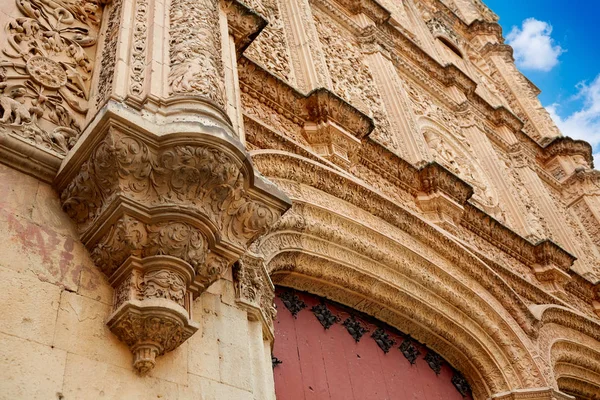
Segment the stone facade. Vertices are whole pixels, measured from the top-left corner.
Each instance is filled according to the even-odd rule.
[[[0,397],[31,399],[136,398],[275,399],[271,361],[275,284],[326,297],[396,327],[432,349],[464,376],[476,399],[599,399],[600,387],[600,173],[594,169],[590,144],[561,136],[537,98],[539,90],[517,70],[494,14],[479,0],[248,0],[5,0],[0,6],[0,24],[5,28],[0,43],[0,267],[3,311],[0,321]]]

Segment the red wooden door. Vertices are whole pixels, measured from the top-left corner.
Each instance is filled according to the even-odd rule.
[[[472,399],[466,381],[436,354],[424,346],[382,323],[347,308],[312,295],[277,287],[276,303],[278,312],[275,324],[274,371],[277,400],[451,400]]]

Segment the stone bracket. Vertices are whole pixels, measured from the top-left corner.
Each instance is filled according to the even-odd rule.
[[[110,330],[129,346],[134,355],[134,368],[141,373],[147,373],[155,364],[155,357],[177,348],[199,328],[191,317],[191,303],[225,272],[248,248],[252,242],[267,231],[290,206],[290,200],[273,185],[255,173],[248,154],[219,117],[213,113],[175,122],[165,119],[164,125],[146,119],[135,112],[109,102],[103,113],[90,127],[78,148],[66,161],[55,182],[65,212],[76,222],[82,241],[90,252],[95,263],[108,278],[115,291],[113,313],[108,322]],[[182,104],[179,100],[170,104],[178,110]],[[183,104],[193,105],[192,99],[188,98]]]

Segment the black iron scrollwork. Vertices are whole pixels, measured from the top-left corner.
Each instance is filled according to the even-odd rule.
[[[438,354],[431,350],[428,350],[428,352],[424,359],[428,364],[433,371],[438,375],[440,374],[443,361],[442,357],[438,355]]]
[[[381,349],[387,354],[391,348],[396,344],[395,340],[388,335],[382,328],[377,328],[371,336],[376,342]]]
[[[298,313],[305,308],[306,308],[306,304],[296,294],[289,291],[287,291],[280,294],[279,296],[282,301],[284,305],[292,314],[296,318]]]
[[[343,323],[347,330],[357,343],[368,330],[364,327],[362,325],[358,320],[356,320],[354,316],[349,316]]]
[[[273,355],[272,356],[272,368],[274,368],[279,365],[283,363],[284,362],[278,359],[278,358]]]
[[[460,394],[464,397],[471,393],[471,389],[469,384],[462,374],[456,371],[455,370],[454,376],[453,376],[451,381]]]
[[[332,313],[323,302],[321,304],[312,307],[311,310],[324,328],[327,330],[335,323],[339,322],[340,318]]]
[[[416,361],[419,355],[421,354],[413,343],[410,336],[408,336],[403,341],[399,348],[402,353],[405,357],[410,363],[412,366]]]

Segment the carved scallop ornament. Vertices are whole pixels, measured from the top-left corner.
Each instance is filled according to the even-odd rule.
[[[90,137],[102,138],[83,147],[73,154],[57,178],[56,185],[61,194],[63,209],[76,222],[82,241],[90,252],[95,263],[108,278],[115,291],[113,312],[107,323],[110,330],[129,346],[134,355],[134,368],[142,374],[153,368],[157,357],[176,348],[197,331],[198,325],[192,320],[191,303],[248,250],[248,246],[268,229],[290,205],[286,196],[271,184],[255,175],[247,154],[236,140],[230,136],[201,132],[210,130],[198,124],[194,126],[197,131],[159,136],[135,127],[121,125],[109,117]]]

